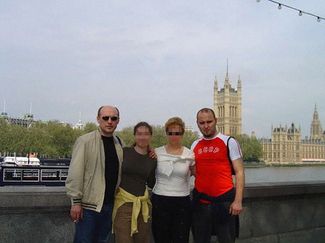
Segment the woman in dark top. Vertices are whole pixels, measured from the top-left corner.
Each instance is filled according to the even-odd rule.
[[[147,122],[139,122],[134,128],[135,143],[133,147],[125,148],[123,150],[122,179],[117,193],[115,199],[113,214],[113,228],[115,235],[115,239],[116,243],[150,243],[150,225],[149,221],[151,204],[149,199],[147,187],[148,186],[152,188],[155,183],[155,171],[157,163],[156,159],[153,159],[148,156],[150,142],[152,135],[152,128]]]

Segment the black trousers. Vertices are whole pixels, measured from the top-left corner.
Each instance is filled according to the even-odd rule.
[[[151,199],[152,203],[152,230],[155,242],[156,243],[189,243],[189,236],[191,221],[191,201],[189,196],[183,197],[176,197],[162,196],[153,194]]]
[[[216,235],[219,243],[234,243],[236,238],[238,223],[238,216],[233,216],[229,214],[229,207],[233,200],[234,194],[233,190],[223,195],[230,198],[230,201],[222,201],[215,203],[209,203],[211,204],[204,203],[199,200],[196,200],[193,206],[192,219],[192,230],[194,241],[196,243],[209,243],[211,239],[211,235]]]

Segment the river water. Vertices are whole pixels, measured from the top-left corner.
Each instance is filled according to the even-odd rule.
[[[246,183],[250,183],[273,182],[307,182],[323,180],[325,181],[325,166],[305,166],[301,167],[272,167],[250,168],[245,168],[245,173]]]

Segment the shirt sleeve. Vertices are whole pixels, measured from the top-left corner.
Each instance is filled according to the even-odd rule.
[[[68,176],[66,180],[66,190],[67,194],[71,199],[71,203],[74,204],[81,204],[81,200],[83,196],[83,185],[84,175],[85,159],[84,154],[85,156],[85,145],[84,141],[80,138],[79,137],[75,143],[72,154],[72,158],[69,167]]]
[[[190,148],[190,149],[192,152],[197,144],[198,144],[199,140],[198,138],[197,140],[195,140],[192,144]]]
[[[190,166],[194,166],[195,164],[195,156],[194,152],[190,150],[189,152],[189,156],[191,159],[191,161]]]
[[[240,158],[242,158],[242,152],[239,144],[238,141],[233,138],[230,138],[230,139],[228,144],[230,153],[230,157],[232,161],[236,160]]]

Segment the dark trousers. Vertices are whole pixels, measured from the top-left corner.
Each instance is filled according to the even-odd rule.
[[[194,241],[196,243],[209,243],[211,239],[211,234],[216,234],[218,239],[218,243],[234,243],[236,235],[236,216],[229,215],[229,207],[232,202],[226,202],[215,204],[209,204],[198,202],[194,205],[192,215],[192,230]]]
[[[112,220],[112,216],[113,204],[104,204],[100,213],[87,209],[83,209],[83,217],[75,226],[75,230],[74,243],[108,243],[110,239],[111,234]]]
[[[183,197],[176,197],[162,196],[153,194],[151,200],[152,198],[152,230],[154,238],[155,243],[189,243],[189,235],[191,220],[191,201],[189,196]]]

